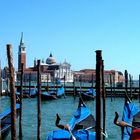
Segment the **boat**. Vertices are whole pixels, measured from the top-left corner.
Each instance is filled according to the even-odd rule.
[[[33,98],[37,96],[37,89],[36,88],[32,88],[30,89],[25,89],[23,92],[23,97],[26,97],[24,98],[28,97]]]
[[[0,131],[1,137],[0,138],[4,139],[9,133],[11,128],[11,108],[7,108],[4,112],[0,113],[0,121],[1,124],[0,127],[1,125],[0,129],[1,127]],[[16,114],[18,118],[20,108],[20,104],[18,103],[16,103],[16,112],[18,114]]]
[[[140,140],[140,111],[134,103],[133,104],[131,100],[128,101],[127,99],[125,102],[123,113],[122,121],[118,122],[120,121],[117,121],[119,117],[118,113],[116,111],[115,113],[116,115],[114,121],[115,124],[121,127],[122,133],[122,140]]]
[[[89,89],[87,92],[82,92],[81,94],[82,98],[84,101],[89,100],[94,100],[95,96],[96,96],[96,92],[94,88]]]
[[[59,98],[64,95],[64,87],[63,86],[59,88],[58,87],[57,91],[49,91],[47,90],[41,93],[41,99],[44,100],[50,100]]]
[[[63,86],[62,85],[59,89],[58,87],[58,91],[57,89],[56,94],[57,98],[59,98],[65,94],[65,91]]]
[[[140,111],[135,115],[134,115],[132,123],[132,127],[133,125],[135,129],[132,130],[131,135],[131,140],[140,140]]]
[[[45,140],[96,140],[96,134],[95,130],[96,122],[94,117],[91,113],[90,111],[85,104],[86,103],[83,103],[82,99],[79,99],[79,103],[78,107],[69,123],[70,124],[64,125],[58,124],[59,120],[56,120],[56,126],[60,128],[62,129],[51,131]],[[59,118],[58,116],[57,118]],[[69,127],[66,127],[67,126]]]
[[[55,95],[54,92],[44,91],[45,92],[41,92],[41,100],[50,100],[57,99],[56,93]]]
[[[25,98],[33,98],[37,96],[37,89],[35,88],[31,88],[29,89],[24,89],[23,92],[22,97]],[[17,89],[16,94],[17,97],[21,96],[20,95],[20,91],[21,90]]]

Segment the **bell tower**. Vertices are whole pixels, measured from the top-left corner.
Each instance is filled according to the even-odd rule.
[[[18,71],[22,70],[21,69],[21,64],[23,63],[24,64],[23,69],[26,69],[26,54],[25,47],[23,39],[23,31],[21,34],[21,38],[18,52]]]

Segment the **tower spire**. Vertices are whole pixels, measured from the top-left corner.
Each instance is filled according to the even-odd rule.
[[[21,37],[20,44],[23,44],[24,43],[23,38],[23,32],[21,32]]]
[[[49,57],[52,57],[52,53],[51,52]]]
[[[18,55],[18,68],[19,72],[21,69],[21,65],[23,62],[24,66],[24,69],[26,69],[26,53],[25,46],[23,40],[23,33],[22,31],[21,36],[19,48]]]

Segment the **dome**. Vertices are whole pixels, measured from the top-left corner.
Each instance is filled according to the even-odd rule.
[[[52,64],[56,63],[56,60],[55,59],[52,55],[51,53],[50,55],[46,60],[47,65],[48,64]]]

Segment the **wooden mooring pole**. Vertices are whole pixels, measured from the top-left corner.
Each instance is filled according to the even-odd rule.
[[[64,97],[66,97],[66,93],[65,95],[66,91],[65,88],[66,76],[64,74]]]
[[[94,77],[92,72],[92,82],[91,86],[93,89],[94,83]]]
[[[111,93],[111,103],[112,101],[112,74],[110,74],[110,81]]]
[[[3,85],[2,81],[2,77],[1,73],[2,75],[1,70],[2,72],[1,67],[1,60],[0,63],[0,107],[1,107],[1,102],[2,90],[2,83]],[[1,131],[0,133],[0,140],[1,140]],[[1,123],[0,126],[1,128]],[[0,109],[1,109],[1,108],[0,108]]]
[[[128,73],[126,69],[125,72],[125,103],[127,101],[129,97],[128,94]]]
[[[128,92],[128,73],[126,69],[125,71],[125,87],[126,95]]]
[[[31,73],[29,73],[29,95],[31,95]]]
[[[49,75],[47,73],[47,93],[49,90]]]
[[[23,75],[23,71],[24,65],[22,62],[21,66],[21,70],[20,81],[20,110],[19,123],[19,137],[22,137],[22,103],[23,89],[23,77],[24,79]]]
[[[106,129],[106,95],[105,90],[104,77],[104,62],[102,59],[102,92],[103,106],[103,133],[105,133]],[[105,140],[105,136],[103,136],[103,140]]]
[[[2,95],[2,74],[1,63],[1,59],[0,61],[0,97]],[[1,99],[2,98],[0,98],[0,99]]]
[[[8,60],[9,70],[10,82],[10,86],[11,102],[11,140],[16,140],[16,101],[15,86],[15,79],[14,72],[13,59],[12,50],[12,46],[11,44],[7,44],[7,54]]]
[[[79,76],[80,88],[80,93],[81,95],[82,87],[82,75]]]
[[[37,63],[37,85],[38,89],[37,100],[37,118],[38,122],[37,129],[37,140],[41,140],[41,77],[40,64],[40,60],[38,60]]]
[[[75,77],[73,77],[73,93],[74,101],[76,97],[75,86]]]
[[[101,83],[102,85],[101,81],[101,77],[102,73],[101,75],[102,71],[101,73],[102,69],[101,71],[102,65],[102,59],[101,50],[97,50],[96,53],[96,140],[101,140]]]
[[[139,104],[140,102],[140,74],[139,76]]]
[[[130,98],[132,101],[132,77],[129,73],[129,80],[130,92]]]
[[[116,97],[115,86],[115,74],[113,77],[113,89],[114,99],[114,101]]]

